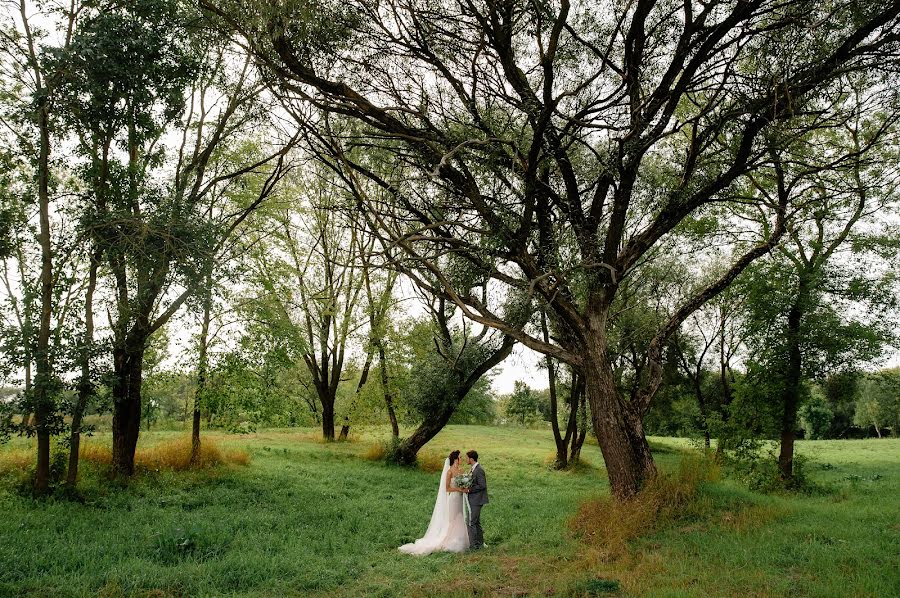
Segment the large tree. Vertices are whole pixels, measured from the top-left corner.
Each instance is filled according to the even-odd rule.
[[[70,112],[69,125],[78,139],[81,175],[86,184],[82,224],[83,233],[100,253],[112,287],[111,325],[112,332],[113,462],[116,473],[131,475],[139,432],[144,355],[151,335],[165,325],[203,282],[205,270],[237,223],[259,204],[255,202],[212,226],[206,215],[209,200],[226,187],[245,185],[247,176],[280,171],[287,145],[277,146],[276,138],[259,159],[235,166],[225,149],[255,137],[254,127],[265,118],[260,102],[262,87],[248,69],[247,61],[227,41],[211,33],[191,7],[175,0],[145,0],[128,4],[102,3],[85,10],[74,33],[65,84]],[[268,186],[259,200],[273,190]]]
[[[614,495],[634,495],[655,469],[642,422],[662,379],[662,352],[667,339],[687,316],[723,289],[752,261],[767,252],[781,236],[785,203],[738,192],[749,173],[767,166],[778,149],[820,122],[844,107],[834,96],[843,78],[855,70],[888,68],[897,57],[899,4],[887,1],[738,0],[705,2],[640,0],[625,4],[514,1],[408,2],[359,0],[340,4],[272,4],[246,0],[201,0],[201,5],[223,16],[249,45],[285,95],[354,120],[363,130],[323,139],[350,184],[361,190],[359,206],[385,243],[405,253],[395,265],[429,292],[456,303],[467,318],[501,330],[526,346],[574,366],[585,376],[585,390]],[[637,274],[649,252],[682,225],[736,196],[768,214],[768,222],[735,246],[731,264],[713,281],[671,305],[646,350],[640,392],[626,397],[617,391],[608,348],[612,309],[621,281]],[[535,294],[564,334],[546,343],[533,328],[516,329],[497,306],[507,289]],[[438,259],[447,252],[466,260],[494,285],[489,301],[455,286]],[[377,147],[405,167],[394,171],[372,163],[357,148]],[[363,191],[368,183],[390,191],[391,201],[382,203]]]
[[[36,206],[37,224],[35,232],[39,267],[34,296],[24,302],[20,314],[24,331],[33,327],[33,338],[23,337],[25,358],[34,362],[32,385],[26,390],[25,403],[34,413],[34,431],[37,437],[37,460],[34,484],[37,493],[42,494],[48,490],[50,467],[50,439],[60,428],[61,420],[57,417],[55,397],[59,388],[58,372],[53,367],[54,327],[61,327],[55,294],[59,273],[51,223],[58,193],[54,159],[64,143],[59,132],[60,82],[69,64],[55,59],[55,54],[68,51],[81,6],[77,1],[50,11],[22,0],[6,5],[11,9],[4,17],[0,42],[0,60],[9,88],[4,90],[23,102],[11,114],[6,110],[2,122],[15,137],[21,154],[29,164],[32,177],[25,192],[26,202]],[[29,281],[23,276],[21,293],[31,292]],[[27,312],[33,310],[36,322],[32,323]]]
[[[751,347],[750,364],[776,390],[781,414],[779,464],[782,479],[789,481],[793,479],[793,456],[798,424],[798,410],[806,393],[806,382],[835,372],[849,370],[879,356],[895,334],[888,316],[896,306],[893,270],[882,260],[896,255],[896,245],[890,234],[891,220],[897,215],[900,174],[894,166],[897,147],[896,121],[900,116],[896,100],[885,103],[857,89],[845,100],[858,111],[852,118],[799,140],[784,156],[785,162],[772,185],[792,195],[793,212],[787,220],[785,238],[776,251],[751,269],[747,291],[747,335]],[[769,193],[764,182],[756,181],[760,192]]]

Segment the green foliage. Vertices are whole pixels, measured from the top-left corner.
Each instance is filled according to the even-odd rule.
[[[490,380],[486,377],[482,377],[475,384],[455,410],[449,421],[450,425],[493,425],[498,418],[496,400],[491,390]]]
[[[533,425],[545,421],[548,414],[549,402],[546,393],[540,393],[533,390],[524,382],[515,380],[513,393],[502,399],[502,409],[506,420],[511,423],[515,423],[522,426]]]
[[[832,422],[834,418],[834,414],[827,399],[818,387],[813,387],[807,400],[800,408],[798,413],[801,425],[805,432],[807,438],[812,439],[824,439],[829,437],[829,433],[832,427]]]
[[[884,428],[891,428],[896,437],[900,431],[900,369],[892,369],[866,375],[857,386],[856,403],[854,418],[854,423],[865,429],[874,428],[878,436],[882,437]]]

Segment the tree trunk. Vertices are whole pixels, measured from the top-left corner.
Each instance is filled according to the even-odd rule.
[[[399,427],[393,403],[393,395],[390,389],[387,363],[383,343],[379,340],[378,344],[379,360],[379,365],[384,398],[391,426],[392,434],[393,438],[399,438]]]
[[[570,451],[570,463],[574,465],[578,463],[580,459],[580,453],[587,435],[587,420],[588,422],[586,393],[584,391],[584,386],[583,377],[579,376],[579,389],[580,414],[578,426],[579,430],[577,434],[573,434],[572,439],[572,445]]]
[[[599,443],[606,467],[612,493],[617,499],[627,499],[637,494],[647,480],[655,475],[656,469],[639,414],[633,413],[628,405],[624,403],[616,387],[615,382],[602,332],[593,332],[594,338],[588,338],[591,345],[585,353],[587,363],[583,373],[585,380],[585,391],[591,410],[593,429]]]
[[[570,440],[569,457],[568,465],[572,466],[578,463],[582,446],[586,437],[587,429],[587,425],[586,402],[584,390],[584,380],[583,376],[573,372],[571,393],[570,400],[570,411],[569,428],[567,429],[566,438]],[[580,409],[580,417],[577,416],[573,417],[573,414],[578,414]]]
[[[546,365],[548,372],[548,385],[551,415],[551,426],[556,448],[556,454],[553,465],[556,470],[568,468],[569,461],[568,446],[575,423],[575,418],[577,414],[577,408],[570,407],[569,417],[567,422],[565,438],[561,433],[558,420],[558,400],[556,380],[556,369],[552,357],[546,356]],[[541,324],[544,342],[549,343],[549,332],[545,311],[541,312]],[[574,379],[573,382],[573,395],[570,399],[574,397]]]
[[[200,429],[202,400],[205,389],[208,372],[208,344],[211,315],[211,303],[210,288],[207,288],[207,293],[204,297],[203,306],[203,317],[199,342],[199,348],[197,378],[197,383],[194,395],[194,407],[192,425],[190,466],[195,467],[199,465],[201,448]],[[211,288],[211,281],[207,278],[207,285]]]
[[[134,472],[134,459],[140,430],[142,371],[145,342],[126,349],[115,349],[114,354],[114,379],[112,388],[113,402],[113,471],[116,476],[131,476]]]
[[[38,237],[41,253],[40,297],[41,303],[39,329],[35,353],[36,361],[36,373],[33,396],[34,400],[34,411],[37,440],[37,464],[34,481],[34,488],[37,494],[42,495],[47,493],[49,485],[50,451],[50,420],[52,413],[50,386],[52,377],[50,355],[50,340],[53,293],[52,252],[49,216],[50,139],[48,106],[46,96],[39,99],[38,113],[40,141],[38,168],[39,231]]]
[[[445,408],[435,417],[425,419],[410,436],[400,441],[394,455],[394,460],[397,464],[407,466],[415,464],[418,451],[433,438],[446,426],[456,409],[462,401],[469,389],[465,389],[465,391],[451,397],[447,397],[444,402]]]
[[[695,394],[697,399],[701,417],[701,427],[704,437],[704,445],[707,450],[711,445],[711,440],[708,422],[708,410],[702,388],[702,371],[698,369],[693,377],[692,375]]]
[[[796,435],[797,413],[800,399],[802,368],[802,358],[800,346],[800,330],[803,314],[802,306],[806,299],[802,282],[797,297],[788,314],[787,331],[788,361],[785,376],[785,385],[782,398],[783,404],[783,413],[781,429],[779,464],[781,478],[786,481],[793,479],[793,466],[794,446]]]
[[[335,440],[334,406],[335,398],[326,396],[320,396],[322,407],[322,429],[323,439],[327,442],[331,442]]]
[[[81,363],[81,374],[78,389],[78,398],[72,416],[70,444],[70,451],[66,483],[70,488],[74,488],[77,482],[79,463],[80,438],[83,415],[88,402],[94,391],[90,370],[94,328],[93,315],[93,298],[96,287],[97,273],[102,255],[98,252],[94,252],[91,257],[89,271],[88,284],[85,295],[85,315],[83,344],[80,357]]]
[[[373,351],[367,352],[366,360],[364,364],[358,384],[355,391],[353,400],[350,411],[352,412],[353,407],[358,399],[361,392],[367,381],[373,358]],[[348,437],[350,429],[350,418],[348,413],[345,417],[338,439],[340,441],[346,441]]]
[[[511,352],[515,342],[511,337],[505,337],[502,345],[472,371],[460,384],[455,394],[442,401],[443,409],[438,413],[424,420],[414,432],[407,438],[399,442],[392,460],[401,465],[411,465],[415,463],[418,451],[445,427],[461,402],[482,376],[505,359]]]

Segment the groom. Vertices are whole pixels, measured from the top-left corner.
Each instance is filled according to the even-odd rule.
[[[468,524],[468,532],[471,549],[476,550],[480,549],[484,546],[483,537],[483,531],[480,522],[480,513],[483,505],[488,504],[487,486],[485,472],[478,462],[478,452],[470,449],[467,453],[467,463],[471,466],[472,482],[471,487],[467,489],[470,512],[470,518]]]

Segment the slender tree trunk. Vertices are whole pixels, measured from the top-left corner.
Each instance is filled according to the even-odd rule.
[[[52,253],[49,216],[50,138],[47,98],[41,98],[38,110],[40,141],[38,168],[39,231],[38,238],[41,250],[41,273],[40,277],[41,301],[39,328],[35,354],[36,360],[36,375],[34,387],[34,410],[37,439],[37,464],[33,487],[38,495],[47,494],[49,483],[50,451],[50,435],[49,422],[52,412],[50,386],[52,377],[50,355],[50,342],[53,290]]]
[[[632,412],[629,405],[623,401],[616,387],[613,372],[609,360],[603,328],[595,322],[588,340],[589,345],[585,352],[587,362],[583,372],[585,379],[585,391],[591,410],[593,429],[599,443],[606,467],[613,495],[620,500],[636,495],[647,480],[655,476],[656,470],[652,455],[644,432],[641,415]]]
[[[140,431],[142,371],[145,341],[138,344],[131,344],[125,349],[118,348],[114,352],[113,413],[113,467],[115,475],[124,476],[133,476],[135,453]]]
[[[882,438],[882,434],[881,434],[879,426],[876,424],[875,423],[874,427],[876,431],[877,436],[880,440]]]
[[[389,385],[388,367],[383,343],[379,340],[378,344],[379,360],[379,365],[384,399],[390,422],[393,438],[399,438],[399,426],[393,403],[393,395]]]
[[[24,396],[27,397],[31,397],[33,390],[32,367],[31,365],[32,357],[30,353],[26,351],[24,358],[25,362],[24,369],[25,373]],[[33,412],[27,411],[22,413],[21,424],[23,427],[27,428],[33,425]],[[31,341],[25,340],[25,344]],[[22,335],[27,338],[28,335]]]
[[[569,424],[567,428],[566,439],[570,443],[569,454],[569,466],[574,465],[579,461],[581,448],[586,437],[587,429],[586,403],[584,390],[583,377],[575,372],[573,372],[572,379],[572,385],[570,397],[570,413]]]
[[[197,380],[194,396],[194,407],[192,425],[190,466],[195,467],[199,465],[201,445],[200,432],[202,399],[205,391],[208,372],[208,343],[211,318],[211,281],[207,279],[208,288],[203,302],[203,315],[199,345]]]
[[[797,415],[801,392],[802,358],[800,346],[800,331],[803,314],[803,306],[806,300],[805,286],[801,283],[797,299],[788,314],[787,331],[788,361],[785,373],[785,385],[782,398],[783,406],[783,413],[781,429],[779,464],[780,473],[783,480],[789,480],[793,478],[793,467],[794,445],[796,437]]]
[[[568,446],[570,438],[570,434],[575,422],[574,418],[577,413],[577,409],[570,409],[566,430],[566,437],[562,436],[558,420],[558,399],[556,379],[556,369],[552,357],[546,356],[546,365],[548,372],[548,385],[551,414],[551,426],[556,448],[556,456],[553,465],[555,469],[564,469],[568,467],[569,461]],[[542,311],[541,316],[541,324],[544,341],[549,343],[549,330],[547,324],[546,313]]]
[[[583,377],[579,376],[578,379],[580,414],[578,426],[578,433],[572,435],[572,445],[570,451],[570,463],[575,464],[580,460],[580,453],[587,435],[588,423],[586,392],[584,392],[584,386]]]
[[[692,377],[694,387],[695,395],[697,399],[701,417],[701,427],[704,437],[704,445],[707,450],[711,445],[711,440],[708,422],[708,409],[702,389],[702,372],[698,369]]]
[[[93,333],[94,329],[93,312],[93,299],[97,281],[97,273],[101,256],[100,251],[96,251],[92,254],[89,269],[88,284],[85,295],[85,312],[83,344],[80,357],[81,363],[81,375],[78,387],[78,398],[72,416],[70,450],[66,484],[73,489],[77,482],[79,463],[80,438],[83,415],[88,402],[94,391],[91,375],[91,356],[93,348]]]
[[[353,404],[355,405],[363,388],[367,382],[373,359],[373,352],[369,350],[361,374],[360,379],[354,393]],[[348,413],[345,417],[338,439],[340,441],[346,441],[348,437],[350,429],[350,418]]]

